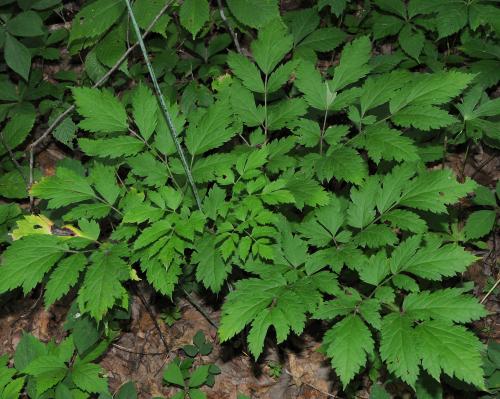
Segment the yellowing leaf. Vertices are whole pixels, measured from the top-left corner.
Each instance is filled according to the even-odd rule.
[[[21,219],[16,222],[17,228],[12,231],[11,235],[13,240],[17,240],[21,238],[29,235],[38,234],[42,234],[51,235],[51,229],[54,224],[51,220],[46,217],[42,215],[25,215],[23,219]]]

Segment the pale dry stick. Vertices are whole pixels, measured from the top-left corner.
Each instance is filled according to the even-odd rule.
[[[500,275],[499,275],[496,282],[495,283],[491,288],[485,295],[480,302],[482,305],[487,299],[493,292],[498,286],[500,283]]]
[[[72,105],[61,113],[43,133],[40,137],[33,142],[29,147],[30,155],[30,174],[29,178],[30,182],[30,188],[33,183],[33,160],[34,156],[33,152],[37,145],[41,143],[46,137],[52,133],[57,126],[70,114],[76,109],[76,105]],[[115,64],[111,68],[108,72],[101,77],[91,88],[97,88],[107,81],[111,75],[115,72],[128,57],[131,52],[139,45],[139,41],[128,48]],[[142,35],[143,40],[151,31],[160,18],[166,11],[173,1],[168,1],[165,5],[154,18]],[[33,198],[30,194],[30,205],[33,202]]]
[[[189,184],[196,202],[198,209],[203,213],[201,202],[194,179],[178,137],[178,133],[166,104],[165,99],[162,93],[153,68],[149,59],[148,53],[141,35],[140,29],[131,6],[130,0],[125,0],[129,16],[136,34],[137,39],[142,52],[143,58],[145,62],[159,102],[160,104],[160,108],[169,128],[172,139],[176,147],[177,153],[180,159],[186,175]]]
[[[217,2],[219,9],[221,18],[226,25],[231,35],[236,48],[238,53],[242,54],[242,50],[236,33],[230,25],[225,15],[223,5],[221,0],[217,0]]]

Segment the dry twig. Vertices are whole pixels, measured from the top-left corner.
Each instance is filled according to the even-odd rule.
[[[189,303],[215,328],[218,329],[218,324],[213,320],[211,318],[205,311],[190,295],[183,287],[183,291]]]
[[[140,299],[146,310],[150,316],[151,320],[152,320],[162,342],[167,352],[168,350],[169,352],[169,347],[164,337],[160,327],[152,310],[149,305],[140,291],[139,287],[134,287],[134,290],[137,295]]]

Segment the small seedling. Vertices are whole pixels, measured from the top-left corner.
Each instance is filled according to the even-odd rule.
[[[206,394],[199,387],[206,386],[212,387],[215,383],[215,376],[221,373],[220,368],[214,364],[205,364],[197,366],[193,366],[198,355],[204,356],[210,354],[213,348],[212,344],[206,341],[205,337],[202,331],[198,331],[194,337],[192,345],[186,345],[182,348],[187,357],[183,359],[176,357],[166,368],[163,375],[164,380],[169,384],[181,387],[183,390],[176,393],[171,399],[189,398],[190,399],[201,399],[206,398]]]
[[[161,313],[161,317],[164,322],[170,327],[178,320],[182,318],[181,312],[178,306],[171,306],[164,310],[166,311]]]
[[[268,372],[269,376],[276,379],[280,377],[282,375],[283,369],[282,365],[278,362],[274,361],[269,361],[268,364],[269,369]]]

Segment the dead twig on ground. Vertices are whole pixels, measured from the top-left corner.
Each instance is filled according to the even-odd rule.
[[[490,289],[484,296],[481,300],[480,303],[483,304],[493,292],[496,289],[500,283],[500,274],[499,274],[496,281],[492,287]]]
[[[137,295],[140,299],[146,310],[150,316],[151,320],[152,320],[162,342],[167,352],[168,350],[169,352],[169,347],[166,340],[156,319],[156,317],[153,312],[149,305],[140,291],[139,287],[134,287],[134,290]]]
[[[213,320],[211,318],[208,314],[191,296],[183,287],[183,291],[185,295],[188,302],[206,319],[214,328],[218,329],[218,324]]]

